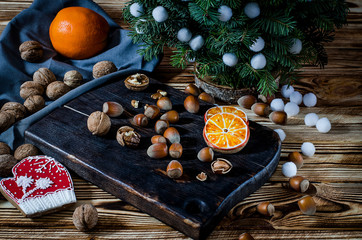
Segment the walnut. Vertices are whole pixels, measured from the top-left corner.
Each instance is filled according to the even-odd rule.
[[[106,75],[117,71],[117,69],[113,62],[109,61],[103,61],[96,63],[93,67],[93,77],[95,78],[99,78]]]
[[[11,171],[13,167],[17,162],[17,161],[12,155],[8,154],[2,154],[4,155],[0,155],[0,177],[8,177],[11,175]]]
[[[138,133],[134,131],[134,129],[128,126],[124,126],[118,129],[116,138],[118,142],[121,146],[136,147],[139,145],[141,139],[141,135]]]
[[[76,208],[73,214],[73,222],[76,228],[80,231],[86,231],[90,230],[95,227],[98,221],[98,213],[96,208],[91,204],[84,204]]]
[[[97,112],[93,112],[89,117],[87,121],[87,126],[90,132],[94,135],[102,136],[107,134],[109,131],[111,127],[111,121],[108,115],[100,111],[95,111]]]
[[[149,85],[149,78],[144,74],[140,74],[138,73],[127,77],[124,82],[126,87],[131,90],[136,91],[142,91],[146,89]]]
[[[39,95],[33,95],[31,96],[30,96],[25,100],[24,105],[27,110],[30,114],[32,114],[38,111],[44,107],[45,105],[45,101],[43,97]]]
[[[39,68],[33,75],[33,81],[40,84],[41,85],[45,88],[52,82],[56,81],[56,78],[53,72],[47,68]]]
[[[49,99],[54,100],[58,99],[59,98],[64,95],[71,90],[69,86],[67,86],[64,82],[60,81],[56,81],[49,84],[46,89],[46,94]]]
[[[1,133],[6,130],[13,124],[15,123],[15,117],[14,115],[7,112],[1,111],[0,112],[0,133]]]
[[[29,96],[36,95],[41,95],[44,93],[44,89],[42,85],[33,81],[25,81],[20,87],[20,96],[24,99],[28,98]]]
[[[0,142],[0,155],[6,154],[10,154],[11,153],[11,149],[6,143],[2,142]]]
[[[72,88],[76,88],[76,87],[80,86],[83,80],[82,74],[75,70],[71,70],[71,71],[66,72],[63,80],[65,84]]]
[[[14,115],[15,117],[15,121],[17,121],[24,118],[26,115],[27,111],[25,107],[21,104],[17,102],[7,102],[2,106],[1,111],[7,112]]]
[[[14,155],[15,159],[19,161],[27,157],[31,156],[35,156],[39,154],[39,151],[34,145],[30,144],[24,144],[22,145],[21,145],[15,150]]]
[[[19,51],[22,59],[29,62],[39,62],[43,57],[43,48],[41,44],[39,42],[35,41],[26,41],[19,46]]]

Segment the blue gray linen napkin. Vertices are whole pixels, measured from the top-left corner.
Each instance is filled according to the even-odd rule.
[[[42,67],[48,68],[56,74],[57,80],[62,80],[65,73],[70,70],[77,70],[82,74],[86,83],[53,102],[47,102],[47,106],[38,112],[18,122],[0,135],[0,141],[5,142],[13,149],[24,142],[24,131],[32,124],[58,107],[87,91],[115,78],[120,78],[140,70],[151,72],[158,64],[160,59],[154,59],[147,63],[136,51],[141,47],[133,44],[131,39],[127,35],[128,31],[120,28],[97,4],[90,0],[34,0],[33,4],[10,21],[0,37],[0,108],[5,102],[12,101],[23,103],[24,101],[19,94],[21,84],[26,81],[31,81],[33,73]],[[82,6],[93,10],[103,16],[108,22],[110,26],[109,42],[107,48],[101,53],[91,58],[83,60],[73,60],[65,58],[55,52],[50,41],[49,36],[48,29],[56,14],[63,8],[72,6]],[[18,48],[20,44],[29,40],[34,40],[40,42],[44,48],[44,56],[42,61],[38,63],[30,63],[21,59]],[[93,80],[92,73],[93,65],[102,60],[112,61],[116,65],[118,72]]]

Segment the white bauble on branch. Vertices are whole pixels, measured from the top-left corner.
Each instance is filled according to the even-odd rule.
[[[135,27],[135,29],[138,34],[144,34],[144,32],[142,24],[143,24],[147,21],[144,19],[140,19],[136,22]]]
[[[192,37],[192,35],[191,31],[187,28],[182,28],[178,31],[177,36],[178,40],[182,42],[189,42]]]
[[[252,19],[258,17],[260,14],[260,8],[258,3],[253,2],[246,4],[246,5],[244,9],[244,12],[248,17]]]
[[[293,39],[293,43],[289,50],[290,53],[295,54],[299,54],[301,52],[302,48],[302,41],[300,39],[294,38]]]
[[[265,45],[265,41],[264,40],[262,37],[258,37],[249,48],[250,50],[255,52],[259,52],[264,49]]]
[[[156,22],[160,22],[160,23],[165,21],[167,20],[169,16],[167,10],[162,6],[157,6],[154,10],[153,8],[152,15]]]
[[[225,22],[229,21],[231,18],[233,14],[232,9],[229,7],[225,5],[221,5],[218,10],[219,14],[220,12],[219,19],[220,21]]]
[[[192,50],[197,51],[202,48],[202,47],[204,44],[204,39],[201,35],[197,35],[191,39],[189,43],[190,46]]]
[[[253,68],[257,70],[262,69],[266,66],[266,60],[265,56],[261,53],[254,55],[251,60],[251,65]]]
[[[142,5],[138,3],[133,3],[130,7],[130,11],[131,15],[133,15],[135,17],[139,17],[143,15],[144,14],[143,5]]]
[[[225,53],[222,58],[225,65],[230,66],[228,67],[233,67],[238,63],[238,59],[236,55],[233,53]]]
[[[288,98],[290,98],[290,96],[294,91],[294,87],[290,85],[289,86],[287,85],[283,85],[281,89],[281,93],[283,97]]]

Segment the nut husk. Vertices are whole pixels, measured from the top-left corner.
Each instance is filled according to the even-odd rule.
[[[71,90],[71,88],[61,81],[56,81],[49,84],[46,89],[46,94],[49,99],[54,100],[58,99],[59,98],[64,95]]]
[[[44,92],[44,87],[38,83],[37,83],[33,81],[25,81],[20,87],[20,96],[24,99],[28,98],[29,96],[36,95],[42,95]]]
[[[93,77],[95,78],[99,78],[101,77],[117,71],[117,69],[113,62],[109,61],[101,61],[97,63],[93,66]]]
[[[14,155],[15,159],[19,161],[27,157],[31,156],[35,156],[39,154],[39,151],[34,145],[30,144],[24,144],[22,145],[21,145],[15,150]]]
[[[0,177],[8,177],[11,175],[11,171],[13,167],[17,162],[17,161],[12,155],[8,154],[2,154],[4,155],[0,155]]]
[[[227,160],[222,158],[217,158],[216,160],[211,163],[211,168],[214,173],[219,174],[225,174],[231,171],[232,167],[233,167],[231,163]]]
[[[75,88],[81,85],[83,80],[82,74],[75,70],[71,70],[71,71],[66,72],[64,76],[63,81],[65,84],[72,88]]]
[[[123,126],[118,129],[116,137],[118,143],[122,146],[132,147],[134,148],[138,146],[141,140],[141,135],[138,133],[134,131],[134,129],[128,126]]]
[[[111,121],[109,117],[104,113],[100,111],[95,111],[97,112],[93,112],[88,118],[87,122],[87,126],[90,132],[94,135],[102,136],[106,135],[109,131],[111,127]]]
[[[14,115],[7,112],[1,111],[0,112],[0,133],[1,133],[8,129],[11,125],[15,123],[15,117]]]
[[[206,181],[207,180],[207,176],[205,172],[200,172],[202,173],[199,173],[196,177],[197,180],[202,181]]]
[[[43,97],[39,95],[34,95],[30,96],[25,100],[24,105],[27,110],[30,114],[32,114],[40,110],[45,107],[45,101]]]
[[[84,204],[76,208],[73,214],[73,222],[76,228],[80,231],[86,231],[90,230],[95,227],[98,221],[98,213],[96,208],[91,204]]]
[[[149,85],[149,78],[144,74],[140,74],[138,73],[127,77],[124,82],[126,87],[127,88],[134,91],[142,91],[146,89]]]
[[[45,88],[52,82],[56,81],[56,78],[53,72],[47,68],[39,68],[35,73],[34,71],[33,77],[33,81],[40,84],[41,85]]]
[[[15,121],[17,121],[24,118],[26,115],[27,111],[25,107],[21,104],[17,102],[7,102],[2,106],[1,111],[7,112],[14,115],[15,117]]]
[[[42,59],[43,55],[43,48],[41,44],[39,42],[35,41],[25,41],[27,42],[23,42],[19,47],[19,51],[22,59],[29,62],[38,62]]]
[[[11,149],[6,143],[2,142],[0,142],[0,155],[6,154],[10,154],[11,153]]]

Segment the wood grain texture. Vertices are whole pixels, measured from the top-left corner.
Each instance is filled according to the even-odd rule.
[[[301,108],[301,114],[290,120],[287,126],[272,125],[268,119],[259,117],[248,110],[249,119],[275,129],[280,128],[285,130],[287,137],[282,146],[282,157],[277,170],[270,182],[240,203],[223,220],[210,235],[209,239],[237,239],[239,234],[247,231],[257,239],[293,240],[298,239],[362,239],[362,226],[361,222],[362,206],[361,156],[362,152],[362,99],[361,94],[362,58],[362,0],[347,0],[351,9],[348,19],[348,25],[336,32],[335,41],[327,46],[329,62],[325,69],[309,66],[305,66],[302,70],[300,82],[294,85],[296,89],[304,93],[311,91],[315,92],[319,99],[317,108]],[[35,219],[26,219],[9,203],[0,198],[0,239],[83,239],[189,239],[188,237],[87,182],[72,173],[77,197],[79,201],[77,204],[92,203],[96,206],[100,214],[100,220],[95,230],[88,233],[78,232],[72,224],[72,213],[76,206],[63,211]],[[318,211],[315,217],[302,216],[295,205],[300,196],[286,187],[287,179],[281,175],[280,169],[290,151],[299,151],[302,142],[309,140],[316,144],[317,152],[313,157],[305,158],[304,166],[298,173],[309,179],[316,190],[310,193],[318,203]],[[153,75],[158,79],[178,89],[182,89],[189,83],[194,81],[191,64],[186,70],[172,68],[169,64],[171,49],[165,49],[165,57]],[[24,9],[30,6],[32,0],[2,0],[0,4],[0,33],[4,30],[9,21]],[[328,117],[332,123],[331,133],[321,134],[314,128],[306,128],[303,121],[305,114],[314,112],[323,117]],[[121,27],[128,27],[122,21],[122,9],[126,0],[95,0]],[[256,203],[269,200],[276,206],[277,214],[271,218],[262,217],[255,212]]]

